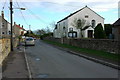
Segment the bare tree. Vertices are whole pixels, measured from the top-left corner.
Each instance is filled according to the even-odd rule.
[[[41,35],[45,34],[47,32],[43,29],[38,29],[36,32],[35,30],[36,34]]]
[[[72,26],[77,27],[75,28],[80,29],[81,38],[82,36],[83,38],[82,31],[82,30],[85,25],[86,21],[85,19],[79,19],[75,18],[73,21]]]
[[[50,33],[51,31],[49,27],[47,26],[45,29],[46,33]]]
[[[54,21],[50,23],[50,27],[52,31],[55,29],[55,25],[56,25],[55,21]]]

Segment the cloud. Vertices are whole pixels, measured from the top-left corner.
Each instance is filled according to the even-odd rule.
[[[51,0],[47,1],[49,0],[43,0],[45,1],[41,0],[40,4],[39,5],[40,7],[45,8],[49,10],[51,10],[57,12],[64,12],[71,11],[71,12],[79,9],[87,5],[91,8],[97,12],[103,12],[108,11],[112,9],[117,9],[118,7],[118,0],[103,0],[105,1],[99,0],[73,0],[75,1],[71,0],[61,0],[63,1],[57,0]]]
[[[52,8],[54,10],[55,9],[56,11],[56,8],[60,10],[60,11],[65,11],[66,9],[64,10],[63,8],[65,8],[70,9],[68,8],[75,9],[76,9],[84,7],[86,5],[90,6],[88,7],[97,8],[93,10],[100,11],[106,11],[111,9],[109,8],[113,9],[111,8],[117,8],[118,6],[117,7],[119,0],[13,0],[14,2],[18,1],[16,2],[29,2],[28,5],[28,6],[32,8],[33,7],[43,7],[43,8],[47,6],[50,6],[46,8]],[[0,2],[4,2],[7,0],[0,0]],[[46,5],[41,5],[44,4]],[[60,9],[62,8],[63,10]]]

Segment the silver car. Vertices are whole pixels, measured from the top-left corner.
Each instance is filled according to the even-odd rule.
[[[25,45],[33,45],[34,47],[35,43],[34,38],[30,37],[27,37],[25,40]]]

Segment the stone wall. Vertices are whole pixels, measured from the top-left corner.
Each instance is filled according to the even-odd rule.
[[[47,38],[44,39],[48,40],[53,41],[61,43],[68,44],[74,46],[76,46],[82,48],[87,48],[96,50],[100,50],[112,53],[119,53],[120,51],[119,52],[120,46],[120,42],[114,40],[106,39],[69,39],[63,38],[65,39],[56,38],[58,39],[51,37]]]
[[[3,60],[7,57],[10,52],[10,39],[8,38],[3,38],[5,39],[0,39],[0,64],[1,64]],[[13,45],[15,48],[18,44],[18,40],[19,39],[15,38],[13,40]]]
[[[9,54],[10,50],[10,39],[0,39],[0,64],[1,64],[5,57]]]

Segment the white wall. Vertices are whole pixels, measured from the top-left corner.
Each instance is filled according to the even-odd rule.
[[[9,30],[11,33],[11,26],[9,22],[8,23],[8,27],[7,34],[9,34]]]
[[[84,37],[87,38],[88,38],[88,30],[93,30],[94,33],[94,29],[91,27],[90,27],[84,31]],[[93,37],[94,37],[94,36],[93,35]]]
[[[71,24],[74,20],[76,18],[81,19],[79,18],[84,19],[88,22],[85,23],[90,23],[91,25],[91,21],[94,20],[96,21],[96,25],[95,25],[96,27],[98,23],[101,23],[104,28],[104,19],[102,18],[92,11],[87,7],[85,8],[79,12],[68,18],[68,26],[73,26]],[[87,18],[85,18],[85,14],[86,15],[90,16]]]

